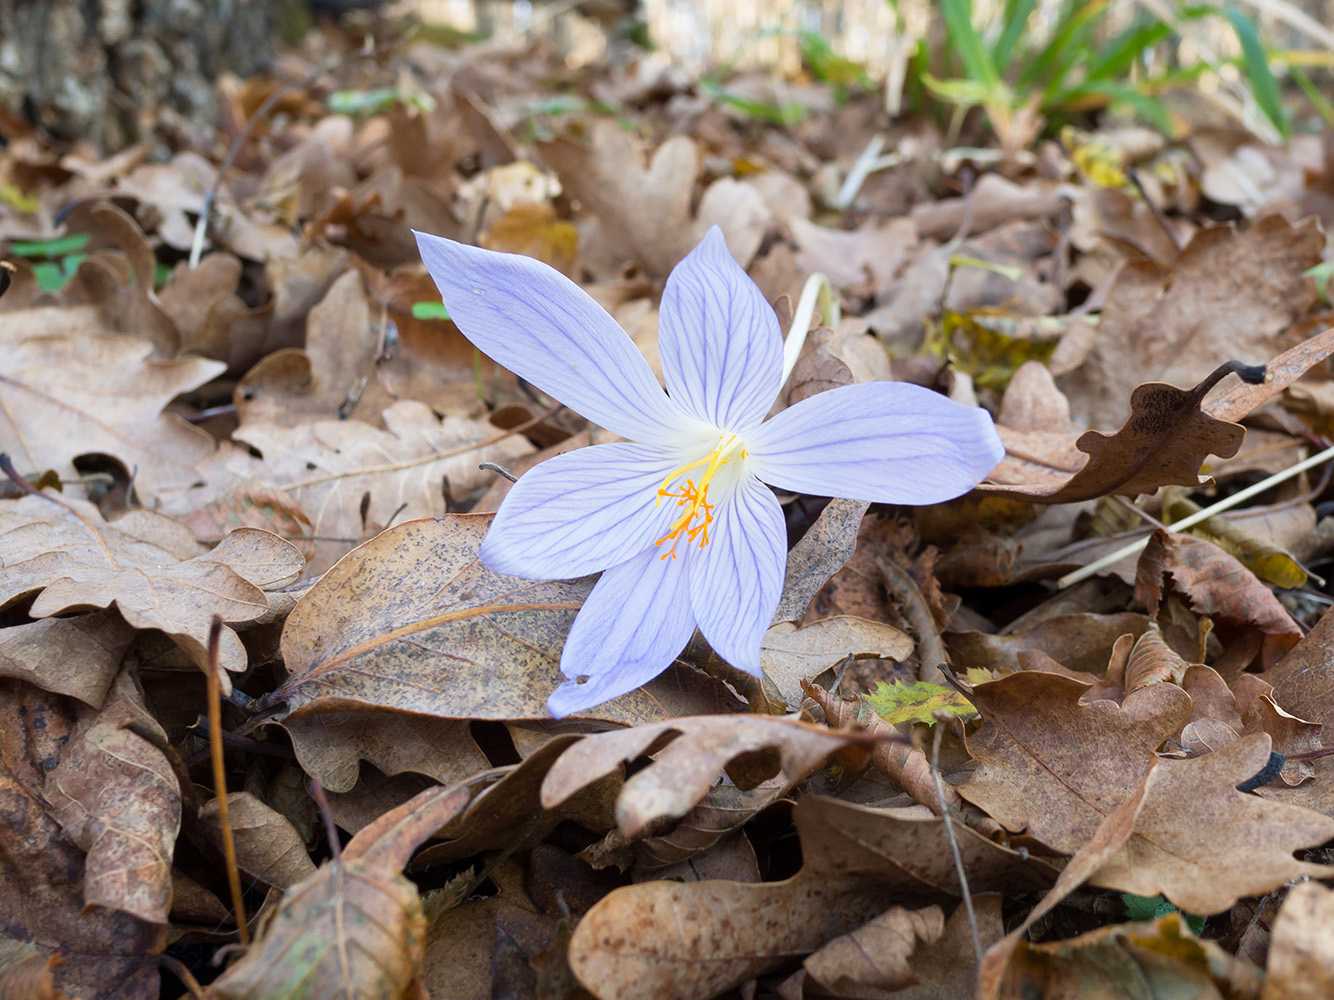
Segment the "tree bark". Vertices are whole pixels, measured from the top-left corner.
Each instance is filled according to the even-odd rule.
[[[0,105],[60,139],[88,139],[107,152],[149,136],[164,108],[195,125],[208,125],[216,117],[215,79],[226,68],[244,77],[264,69],[272,55],[277,6],[269,0],[0,0]]]

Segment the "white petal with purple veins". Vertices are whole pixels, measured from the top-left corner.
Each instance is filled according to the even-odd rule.
[[[782,591],[787,553],[785,524],[781,509],[770,488],[748,474],[729,498],[720,502],[708,546],[690,550],[691,604],[700,629],[710,646],[734,667],[760,677],[760,642],[771,621]]]
[[[548,699],[548,710],[557,718],[583,711],[642,686],[662,672],[684,648],[694,630],[696,622],[691,611],[685,559],[662,559],[656,547],[604,573],[583,605],[571,629],[561,657],[561,670],[570,680],[562,684]]]
[[[606,311],[572,281],[543,263],[524,256],[484,250],[416,232],[419,250],[453,321],[470,341],[494,360],[590,420],[628,439],[653,443],[674,443],[686,427],[699,429],[663,391],[640,351]]]
[[[906,383],[874,382],[842,387],[814,395],[784,410],[746,436],[752,473],[771,485],[801,493],[898,504],[931,504],[954,498],[970,490],[998,464],[1005,452],[988,413],[980,408],[964,406],[928,389]]]
[[[760,423],[772,406],[780,386],[782,363],[782,337],[774,310],[751,279],[729,253],[720,229],[716,225],[672,271],[666,284],[659,313],[658,344],[668,392],[692,414],[727,431],[743,431]]]

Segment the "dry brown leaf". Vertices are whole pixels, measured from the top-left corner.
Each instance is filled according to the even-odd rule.
[[[797,544],[788,553],[783,594],[774,617],[773,622],[794,621],[802,617],[813,597],[848,560],[856,547],[858,530],[869,503],[835,498],[822,511],[816,521]]]
[[[933,943],[918,948],[910,965],[917,984],[897,990],[893,1000],[964,1000],[973,997],[977,982],[978,970],[969,923],[970,917],[965,906],[958,905],[946,923],[942,936]],[[983,893],[972,896],[979,938],[984,950],[1005,936],[1001,908],[1002,897],[995,893]]]
[[[577,926],[570,947],[570,966],[579,980],[602,1000],[703,1000],[851,931],[892,905],[937,901],[960,892],[942,821],[919,810],[869,809],[827,798],[805,797],[795,807],[794,816],[801,838],[805,868],[785,882],[752,884],[654,882],[617,889],[594,906]],[[1055,874],[1044,864],[1020,855],[962,828],[957,833],[970,884],[976,891],[1034,889],[1049,885]]]
[[[828,756],[851,743],[865,741],[863,737],[781,717],[752,715],[731,715],[685,718],[586,737],[557,759],[542,784],[542,806],[553,810],[579,790],[647,754],[655,760],[627,781],[616,803],[616,820],[620,831],[631,838],[662,822],[680,819],[698,804],[724,771],[743,792],[781,773],[789,789],[819,768]]]
[[[854,659],[877,658],[901,661],[913,653],[914,643],[906,634],[890,625],[851,616],[836,616],[816,620],[800,626],[790,622],[780,622],[770,627],[761,640],[761,662],[766,677],[773,681],[789,707],[795,710],[802,702],[802,681],[812,679],[850,657]]]
[[[8,542],[1,557],[6,571],[0,601],[6,604],[21,596],[40,592],[29,613],[38,618],[90,607],[115,608],[136,629],[159,629],[174,638],[202,667],[206,665],[205,649],[214,614],[227,623],[246,623],[270,612],[266,591],[295,581],[305,562],[294,546],[270,533],[248,527],[229,534],[215,549],[202,551],[188,528],[171,519],[148,510],[131,511],[114,522],[106,522],[93,504],[75,500],[57,502],[44,496],[30,496],[0,502],[0,529]],[[219,661],[226,670],[239,671],[246,666],[246,653],[234,631],[224,629]]]
[[[600,117],[593,122],[588,147],[564,138],[537,143],[539,155],[559,175],[565,191],[594,213],[583,242],[585,263],[610,274],[628,260],[639,262],[654,277],[662,278],[690,251],[713,223],[721,226],[732,254],[746,267],[760,245],[769,215],[757,190],[727,177],[714,182],[704,194],[693,219],[690,210],[695,180],[700,170],[699,153],[693,138],[677,135],[656,148],[646,166],[643,154],[633,139],[614,122]]]
[[[175,497],[164,507],[169,513],[187,514],[248,481],[280,489],[294,500],[310,520],[317,550],[307,571],[310,576],[323,571],[366,536],[391,522],[444,514],[447,495],[461,498],[494,476],[478,469],[479,462],[505,463],[532,450],[523,438],[500,430],[484,422],[455,417],[438,418],[428,405],[403,401],[384,411],[385,431],[360,421],[322,420],[289,428],[266,422],[247,423],[234,434],[235,439],[260,453],[260,458],[239,447],[223,447],[206,466],[208,487]]]
[[[6,766],[0,770],[0,782],[7,804],[0,827],[0,844],[10,864],[0,892],[0,915],[8,936],[26,940],[46,955],[61,954],[64,961],[52,970],[57,987],[85,1000],[156,1000],[160,991],[156,954],[165,944],[165,927],[144,922],[118,910],[97,910],[94,915],[84,914],[85,853],[67,837],[49,811],[43,797],[43,787],[71,749],[71,740],[82,719],[86,733],[97,713],[15,680],[0,682],[0,741]],[[81,752],[92,749],[81,743]],[[158,766],[166,765],[159,754]]]
[[[149,923],[167,924],[171,898],[171,863],[174,843],[181,819],[181,790],[177,777],[162,750],[168,738],[143,706],[142,694],[128,674],[122,674],[99,713],[84,708],[59,762],[46,778],[43,794],[65,835],[87,853],[84,880],[84,904],[121,910]]]
[[[148,340],[130,335],[89,333],[99,327],[76,318],[69,329],[59,307],[44,307],[8,314],[0,334],[0,402],[5,412],[0,424],[0,451],[10,454],[21,469],[55,469],[64,479],[77,477],[73,460],[87,454],[107,454],[120,461],[133,476],[138,493],[149,501],[170,490],[187,488],[201,478],[195,466],[211,454],[215,444],[207,433],[162,410],[175,397],[201,385],[223,372],[223,364],[197,357],[166,361],[149,360],[154,347]]]
[[[1168,683],[1182,686],[1189,664],[1165,642],[1157,623],[1151,623],[1148,629],[1136,640],[1131,648],[1124,668],[1123,691],[1128,696],[1145,687],[1160,683]]]
[[[250,793],[242,791],[228,793],[227,800],[230,823],[234,839],[236,862],[239,869],[269,886],[286,889],[314,875],[316,868],[307,851],[305,841],[287,818]],[[220,824],[217,799],[211,799],[200,811],[200,823],[221,853]]]
[[[1258,364],[1287,346],[1278,336],[1314,302],[1314,285],[1302,273],[1319,262],[1324,240],[1315,219],[1294,226],[1281,216],[1272,214],[1239,231],[1227,225],[1197,231],[1169,272],[1146,260],[1129,263],[1121,270],[1104,304],[1093,350],[1082,366],[1066,379],[1065,388],[1087,426],[1110,427],[1125,419],[1131,392],[1145,378],[1177,385],[1192,385],[1231,357]]]
[[[1024,627],[998,634],[970,631],[947,631],[943,637],[954,664],[960,671],[978,667],[1007,673],[1024,669],[1020,659],[1026,651],[1039,650],[1068,669],[1098,675],[1106,668],[1108,654],[1115,640],[1123,634],[1142,635],[1149,623],[1143,614],[1128,612],[1107,615],[1078,612],[1073,614],[1058,615]]]
[[[338,857],[289,889],[252,947],[206,989],[208,1000],[247,1000],[258,997],[361,995],[379,1000],[407,1000],[419,994],[410,991],[420,972],[428,925],[416,887],[399,873],[416,846],[465,808],[471,794],[466,784],[427,790],[359,832]]]
[[[1146,986],[1154,997],[1227,997],[1231,1000],[1257,1000],[1262,976],[1251,964],[1230,954],[1214,941],[1195,937],[1180,913],[1169,913],[1148,924],[1127,924],[1102,927],[1069,940],[1022,945],[1009,969],[1003,989],[1005,997],[1080,997],[1101,1000],[1141,995]]]
[[[1136,599],[1145,604],[1155,619],[1169,576],[1175,590],[1185,598],[1195,612],[1226,623],[1252,626],[1265,634],[1267,645],[1281,654],[1293,648],[1301,637],[1300,628],[1266,585],[1235,558],[1208,541],[1159,529],[1154,532],[1140,558],[1136,576]]]
[[[742,790],[724,776],[672,829],[638,842],[635,846],[635,881],[671,878],[675,868],[690,868],[695,874],[701,866],[712,867],[721,859],[714,858],[711,866],[708,857],[693,865],[686,864],[734,833],[740,839],[734,847],[749,845],[740,829],[759,812],[780,799],[792,789],[794,783],[781,777],[766,780],[752,788]],[[693,874],[684,881],[697,881],[704,877],[726,877],[733,881],[760,881],[757,873],[755,878],[737,878],[733,876]],[[618,843],[628,839],[617,830],[607,836]],[[751,847],[749,861],[754,862],[754,852]]]
[[[48,691],[73,697],[94,708],[100,708],[120,668],[122,659],[136,632],[115,611],[59,618],[49,618],[0,630],[0,675],[26,681]]]
[[[938,905],[915,911],[894,906],[860,927],[827,943],[804,960],[803,965],[811,979],[837,996],[855,996],[865,989],[893,991],[919,983],[911,963],[916,953],[939,940],[944,933],[945,921],[943,912]]]
[[[1334,891],[1316,882],[1304,882],[1292,888],[1286,896],[1273,927],[1265,982],[1259,1000],[1322,1000],[1334,994],[1334,899]]]
[[[1182,911],[1206,915],[1226,911],[1242,896],[1262,895],[1299,876],[1329,877],[1334,869],[1293,858],[1294,851],[1320,845],[1334,837],[1334,819],[1296,806],[1271,801],[1237,791],[1236,786],[1260,772],[1269,762],[1271,743],[1267,734],[1252,734],[1201,757],[1184,760],[1161,759],[1144,780],[1144,796],[1129,838],[1091,876],[1093,884],[1143,896],[1162,894]]]
[[[1129,393],[1131,413],[1119,430],[1110,435],[1095,431],[1084,432],[1073,444],[1088,457],[1076,466],[1061,466],[1072,459],[1060,427],[1056,431],[1018,432],[998,428],[1009,454],[1019,461],[1006,460],[990,477],[997,482],[978,487],[986,493],[1043,503],[1069,503],[1114,494],[1152,493],[1163,485],[1201,486],[1200,469],[1210,454],[1229,459],[1239,450],[1244,437],[1243,427],[1205,414],[1200,407],[1205,396],[1225,373],[1221,368],[1188,391],[1167,383],[1151,382],[1137,385]],[[1053,457],[1035,449],[1051,447],[1054,442],[1059,448]],[[1063,474],[1052,475],[1053,466]]]
[[[443,784],[453,784],[489,767],[489,761],[472,738],[467,721],[434,718],[389,711],[352,711],[322,713],[284,720],[281,724],[291,738],[298,761],[303,769],[333,792],[349,792],[358,780],[360,761],[366,761],[387,777],[411,771],[426,775]]]
[[[38,954],[6,966],[0,973],[0,1000],[68,1000],[67,995],[55,985],[55,980],[52,970],[59,962],[58,956],[45,956]]]
[[[1296,759],[1301,756],[1316,754],[1323,749],[1322,724],[1301,719],[1285,711],[1274,699],[1272,685],[1255,674],[1242,673],[1235,682],[1236,704],[1244,726],[1242,732],[1246,734],[1264,732],[1271,737],[1273,751],[1287,758],[1278,777],[1287,785],[1298,786],[1315,775],[1311,761]]]
[[[537,582],[493,574],[477,560],[477,551],[491,521],[491,515],[447,515],[442,518],[412,521],[384,532],[338,563],[306,594],[289,617],[283,635],[283,658],[291,676],[269,699],[286,701],[293,717],[371,707],[448,719],[547,719],[546,698],[562,679],[557,664],[566,633],[590,586],[590,580]],[[664,704],[651,685],[593,710],[592,717],[631,723],[662,718]],[[682,687],[687,704],[692,700],[705,711],[724,710],[721,690],[696,679],[679,686],[671,670],[659,680],[666,687]],[[683,696],[662,692],[679,706]]]
[[[972,778],[958,789],[961,796],[987,812],[1010,830],[1025,832],[1060,852],[1072,854],[1089,841],[1104,819],[1133,793],[1154,764],[1157,747],[1180,730],[1190,714],[1190,698],[1173,685],[1156,685],[1143,691],[1133,710],[1105,700],[1079,701],[1091,685],[1056,674],[1026,671],[976,685],[966,694],[984,718],[982,727],[966,739],[968,750],[980,763]]]

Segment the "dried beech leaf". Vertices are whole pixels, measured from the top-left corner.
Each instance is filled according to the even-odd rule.
[[[108,524],[92,504],[76,500],[56,502],[38,495],[0,502],[0,529],[9,541],[1,558],[6,571],[0,590],[0,603],[8,603],[23,595],[40,592],[29,613],[40,618],[76,609],[115,607],[130,625],[139,629],[158,629],[170,635],[203,667],[211,620],[216,614],[229,624],[248,622],[267,614],[271,608],[265,592],[294,581],[305,564],[296,547],[268,532],[248,527],[229,534],[214,550],[204,550],[195,542],[192,533],[174,520],[147,510],[135,510]],[[235,633],[225,628],[219,662],[228,671],[245,669],[246,653]]]
[[[959,794],[1011,830],[1025,832],[1055,849],[1071,855],[1089,841],[1105,817],[1125,801],[1153,766],[1157,747],[1180,730],[1189,716],[1190,698],[1174,685],[1156,685],[1144,691],[1135,713],[1108,700],[1080,701],[1091,685],[1056,674],[1026,671],[974,686],[967,695],[983,717],[983,726],[965,740],[969,751],[980,763],[970,780],[958,788]]]
[[[1263,581],[1282,588],[1296,588],[1306,584],[1308,574],[1292,554],[1243,526],[1214,515],[1196,524],[1188,530],[1190,535],[1208,540],[1236,558]],[[1163,501],[1164,520],[1167,524],[1199,512],[1201,508],[1190,500],[1179,490],[1166,490]]]

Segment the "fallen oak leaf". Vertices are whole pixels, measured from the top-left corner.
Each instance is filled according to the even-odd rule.
[[[1272,928],[1265,983],[1259,1000],[1320,1000],[1334,994],[1334,942],[1327,931],[1334,921],[1334,891],[1316,882],[1303,882],[1293,887],[1285,897]]]
[[[215,378],[226,366],[197,356],[167,361],[149,360],[154,349],[149,340],[133,335],[88,333],[88,326],[66,330],[52,329],[49,315],[62,307],[42,307],[8,314],[0,331],[0,450],[14,455],[18,464],[26,468],[55,468],[62,478],[78,478],[74,459],[87,454],[108,454],[132,471],[139,495],[152,500],[169,490],[187,488],[200,478],[195,466],[215,450],[211,435],[162,410],[170,400]]]
[[[867,989],[893,991],[918,983],[910,962],[915,953],[939,940],[945,929],[944,913],[938,905],[914,911],[894,906],[860,927],[827,943],[804,960],[803,965],[811,979],[838,997]]]
[[[261,529],[243,528],[229,534],[213,550],[203,550],[188,529],[172,519],[148,510],[133,510],[114,522],[106,522],[94,504],[42,494],[0,501],[0,532],[5,540],[0,561],[6,571],[0,586],[0,605],[37,593],[29,614],[41,618],[77,609],[115,607],[133,628],[165,631],[203,667],[207,662],[205,649],[213,616],[231,624],[253,621],[271,610],[266,591],[295,581],[305,562],[293,545]],[[224,627],[220,663],[228,671],[244,670],[246,653],[234,631]]]
[[[1074,444],[1087,458],[1069,478],[1052,482],[1047,476],[1039,483],[985,483],[976,488],[985,493],[1038,503],[1069,503],[1093,499],[1113,493],[1133,496],[1153,492],[1164,485],[1185,485],[1194,488],[1205,484],[1198,472],[1210,454],[1229,459],[1238,452],[1246,433],[1239,424],[1223,421],[1204,413],[1200,408],[1205,395],[1225,376],[1235,372],[1248,381],[1264,381],[1264,369],[1231,361],[1222,365],[1189,391],[1164,383],[1142,383],[1130,395],[1132,413],[1114,435],[1088,430]],[[1000,426],[998,430],[1008,451],[1017,448],[1026,461],[1033,461],[1024,454],[1026,441]],[[1017,474],[1003,464],[991,477],[1009,479]]]
[[[1142,896],[1161,894],[1183,911],[1205,915],[1228,911],[1240,897],[1263,895],[1302,875],[1328,879],[1334,868],[1294,859],[1293,851],[1318,846],[1334,837],[1334,819],[1304,808],[1241,793],[1236,787],[1262,770],[1270,762],[1271,740],[1267,733],[1249,735],[1203,756],[1184,760],[1161,759],[1143,780],[1143,803],[1137,812],[1129,838],[1098,867],[1089,880],[1096,885]]]
[[[1071,855],[1090,840],[1106,817],[1125,801],[1153,766],[1157,747],[1180,730],[1190,714],[1190,697],[1173,685],[1155,685],[1140,692],[1133,707],[1106,700],[1080,701],[1093,685],[1052,673],[1025,671],[963,689],[983,718],[982,727],[965,738],[966,747],[980,765],[968,782],[957,787],[960,795],[1012,831],[1027,833],[1054,849]]]
[[[281,639],[288,680],[263,700],[265,708],[286,701],[289,717],[374,708],[454,719],[547,719],[546,696],[561,680],[559,657],[569,626],[591,586],[591,579],[538,582],[495,574],[482,565],[477,554],[493,515],[465,514],[411,521],[394,526],[351,552],[320,578],[289,615]],[[668,705],[722,712],[735,701],[720,684],[690,675],[668,675],[661,685],[631,693],[597,708],[594,718],[623,723],[659,720]]]

